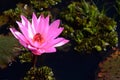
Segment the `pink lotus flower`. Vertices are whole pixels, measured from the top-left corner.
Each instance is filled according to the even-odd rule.
[[[69,42],[69,40],[67,40],[61,37],[58,37],[63,30],[65,28],[59,27],[60,23],[60,20],[56,20],[50,24],[49,23],[49,17],[48,15],[45,19],[44,16],[41,15],[38,19],[34,13],[33,14],[31,23],[29,22],[27,18],[21,15],[21,22],[16,21],[18,22],[17,23],[19,27],[21,32],[18,31],[14,28],[10,28],[10,30],[15,37],[19,40],[20,44],[32,51],[32,53],[36,55],[40,55],[44,53],[47,53],[56,52],[56,48],[54,47],[58,47],[63,45]]]

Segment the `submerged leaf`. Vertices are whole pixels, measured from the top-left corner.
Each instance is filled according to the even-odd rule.
[[[51,68],[50,68],[46,66],[42,66],[44,67],[40,67],[36,68],[38,67],[33,67],[28,71],[26,76],[25,76],[23,80],[55,80],[54,75]]]
[[[112,48],[114,45],[115,47],[118,41],[118,38],[116,30],[116,27],[117,25],[115,20],[111,18],[106,16],[102,11],[100,12],[96,5],[89,2],[87,2],[84,0],[83,0],[80,2],[74,1],[69,4],[65,11],[61,12],[61,16],[64,22],[63,23],[64,28],[65,26],[65,30],[63,32],[63,36],[67,36],[66,37],[71,39],[74,43],[74,49],[80,53],[85,51],[86,52],[90,52],[94,50],[95,49],[100,52],[100,51],[107,50],[108,47]],[[72,32],[72,36],[71,34]]]

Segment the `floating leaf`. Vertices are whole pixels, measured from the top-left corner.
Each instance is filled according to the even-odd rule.
[[[17,41],[14,37],[10,36],[1,36],[0,34],[0,67],[3,68],[7,66],[7,65],[13,61],[14,61],[14,58],[19,54],[20,48],[17,46],[19,45]]]

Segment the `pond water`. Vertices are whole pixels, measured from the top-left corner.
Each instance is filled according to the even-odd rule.
[[[38,64],[41,65],[50,66],[48,67],[52,68],[54,75],[56,79],[57,80],[95,80],[96,75],[96,71],[98,68],[98,64],[101,59],[97,53],[91,55],[87,54],[89,55],[81,55],[77,53],[71,52],[69,53],[59,52],[51,54],[46,54],[41,57],[42,59],[41,61],[41,58]],[[3,70],[0,70],[0,80],[20,80],[20,78],[24,76],[26,71],[29,70],[29,69],[31,65],[26,63],[25,64],[21,64],[18,60],[17,62],[15,62],[10,66],[7,68]]]

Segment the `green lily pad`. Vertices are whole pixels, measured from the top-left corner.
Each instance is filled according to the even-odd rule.
[[[8,64],[15,60],[14,58],[19,54],[20,48],[18,47],[19,45],[17,40],[12,36],[4,36],[0,35],[0,66],[1,68],[5,68]]]

